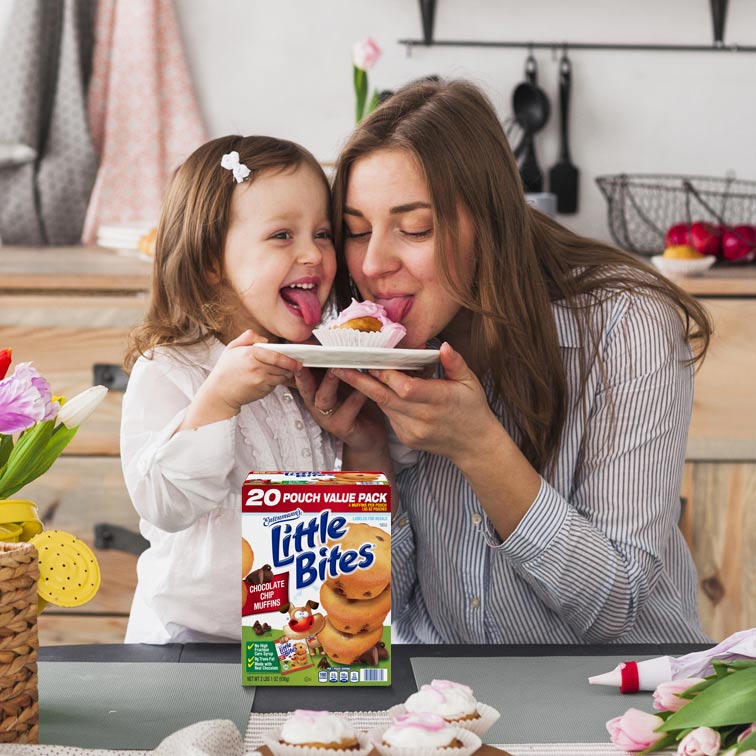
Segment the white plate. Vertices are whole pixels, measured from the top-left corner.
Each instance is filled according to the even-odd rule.
[[[383,369],[414,370],[420,369],[439,360],[439,350],[425,349],[377,348],[353,347],[329,347],[318,345],[286,344],[259,344],[258,346],[282,353],[295,359],[307,367],[332,368]]]
[[[691,277],[700,276],[712,266],[716,261],[715,256],[708,256],[698,259],[682,259],[666,258],[662,255],[657,255],[650,258],[655,267],[665,275],[671,277]]]

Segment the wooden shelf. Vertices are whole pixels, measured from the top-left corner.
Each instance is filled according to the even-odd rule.
[[[145,292],[149,289],[152,262],[122,254],[114,250],[96,247],[30,247],[9,246],[0,248],[0,293],[37,291],[74,292],[86,291],[88,295],[100,292]]]

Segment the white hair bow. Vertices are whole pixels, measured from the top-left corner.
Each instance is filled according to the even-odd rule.
[[[251,171],[245,164],[240,163],[239,154],[237,151],[233,151],[222,156],[221,165],[224,168],[232,171],[234,178],[237,183],[241,183],[250,175]]]

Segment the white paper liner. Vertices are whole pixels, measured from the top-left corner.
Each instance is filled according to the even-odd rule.
[[[476,708],[479,718],[468,720],[446,720],[455,726],[470,731],[481,737],[487,732],[490,728],[500,717],[500,712],[485,703],[478,702]],[[392,707],[387,711],[388,715],[393,719],[402,714],[407,713],[407,709],[403,703]]]
[[[280,741],[281,727],[267,733],[262,736],[264,742],[275,756],[336,756],[342,753],[346,756],[368,756],[373,746],[365,732],[356,732],[360,748],[354,748],[341,750],[285,744]]]
[[[334,329],[327,326],[322,326],[313,330],[313,334],[323,346],[329,346],[384,348],[391,348],[396,346],[406,333],[402,328],[385,327],[381,332],[363,332],[352,329],[344,328]]]
[[[397,747],[384,744],[382,740],[383,733],[392,725],[386,725],[369,731],[368,735],[375,749],[383,756],[470,756],[481,747],[482,742],[479,736],[469,731],[455,727],[455,736],[463,745],[459,747],[446,747],[438,748],[434,747],[412,746]]]
[[[652,262],[657,269],[667,276],[673,277],[678,276],[689,277],[700,276],[713,265],[716,260],[715,256],[708,256],[701,259],[694,259],[688,260],[682,259],[666,258],[662,255],[658,255],[651,258]]]

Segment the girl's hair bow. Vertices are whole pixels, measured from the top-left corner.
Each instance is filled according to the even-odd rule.
[[[240,162],[238,151],[233,151],[222,156],[221,165],[224,169],[231,170],[237,183],[241,183],[250,175],[251,171],[246,165]]]

